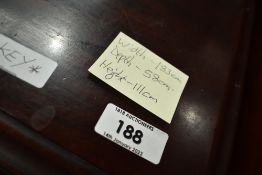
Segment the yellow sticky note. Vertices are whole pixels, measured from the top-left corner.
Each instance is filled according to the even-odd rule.
[[[181,95],[189,77],[185,74],[158,56],[134,40],[121,32],[118,35],[98,59],[89,69],[90,72],[100,79],[148,110],[170,124]]]

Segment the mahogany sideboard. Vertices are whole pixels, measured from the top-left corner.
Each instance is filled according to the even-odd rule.
[[[0,173],[8,175],[39,175],[102,174],[129,175],[133,174],[198,175],[212,174],[225,175],[230,163],[238,122],[243,94],[255,13],[255,1],[251,0],[161,0],[77,0],[0,0],[0,29],[1,33],[35,51],[50,58],[58,63],[58,67],[43,88],[36,88],[1,70],[0,72]],[[180,100],[172,122],[168,124],[90,74],[87,70],[98,58],[120,31],[125,33],[145,46],[188,75],[189,79]],[[94,127],[102,113],[108,103],[113,103],[164,131],[170,136],[159,165],[155,165],[111,142],[94,132]]]

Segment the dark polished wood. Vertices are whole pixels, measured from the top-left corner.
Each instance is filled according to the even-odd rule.
[[[242,105],[240,118],[238,126],[237,135],[236,133],[234,148],[231,161],[230,170],[228,174],[249,175],[249,174],[256,175],[261,175],[262,173],[261,164],[262,166],[262,126],[261,109],[262,105],[261,101],[262,97],[262,68],[262,48],[261,50],[262,42],[262,1],[257,1],[256,8],[255,19],[251,42],[250,52],[247,72],[245,80],[245,91],[243,100]]]
[[[42,90],[36,88],[0,70],[0,108],[2,112],[0,128],[1,133],[0,138],[0,172],[12,174],[112,174],[144,174],[187,175],[224,174],[229,160],[239,109],[248,50],[254,9],[253,1],[241,0],[190,0],[186,1],[178,0],[142,0],[138,1],[128,0],[16,0],[0,0],[0,32],[22,44],[58,62],[58,67]],[[190,77],[171,124],[166,123],[90,74],[87,70],[96,60],[121,30],[184,72]],[[113,103],[168,133],[169,139],[161,161],[159,165],[155,165],[129,152],[95,133],[94,127],[105,107],[109,102]]]

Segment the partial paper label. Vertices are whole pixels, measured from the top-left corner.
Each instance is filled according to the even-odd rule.
[[[56,68],[57,67],[57,63],[50,59],[12,40],[3,35],[0,34],[0,69],[1,69],[11,74],[32,85],[38,88],[42,88],[45,84]]]

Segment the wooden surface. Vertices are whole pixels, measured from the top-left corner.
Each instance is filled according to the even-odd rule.
[[[150,1],[146,0],[135,1],[127,0],[86,0],[0,0],[0,32],[30,48],[58,62],[58,67],[42,90],[36,88],[0,70],[0,108],[2,112],[0,123],[0,159],[1,171],[5,174],[108,174],[145,174],[186,175],[225,174],[232,144],[242,91],[242,87],[252,23],[253,1],[237,0],[202,0],[198,1],[192,0],[185,1],[177,0]],[[166,123],[88,73],[88,69],[96,60],[121,30],[184,72],[190,77],[171,124]],[[154,165],[105,139],[94,132],[94,127],[103,110],[109,101],[157,127],[169,134],[169,139],[161,161],[159,165]]]
[[[242,105],[240,118],[236,136],[229,174],[248,175],[250,174],[255,175],[261,175],[262,173],[261,164],[262,166],[262,153],[261,149],[262,145],[262,120],[261,116],[262,82],[262,48],[261,50],[262,42],[262,1],[258,1],[256,5],[255,21],[253,29],[252,36],[248,66],[247,72],[245,80],[245,91]]]

